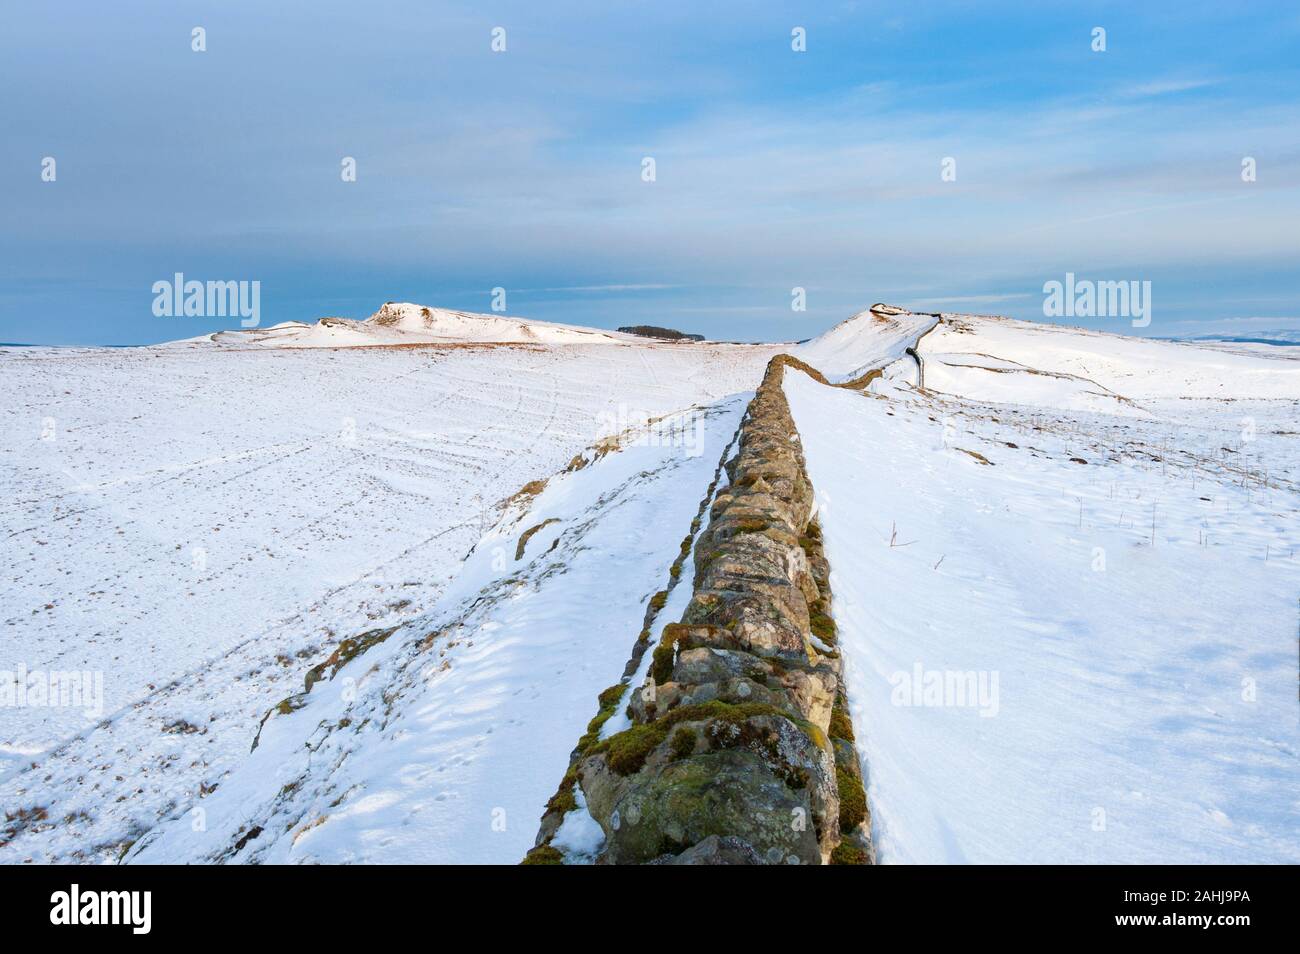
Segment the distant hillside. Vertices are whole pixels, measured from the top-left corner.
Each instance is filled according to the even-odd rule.
[[[1244,336],[1230,335],[1204,335],[1180,338],[1170,338],[1165,340],[1180,340],[1194,342],[1213,342],[1259,344],[1286,346],[1292,346],[1300,344],[1300,331],[1290,329],[1271,331],[1263,331]]]
[[[184,343],[191,344],[205,342],[242,347],[348,347],[462,343],[549,344],[575,343],[592,344],[630,342],[632,338],[606,330],[490,314],[475,314],[408,303],[386,302],[376,313],[361,321],[339,317],[326,317],[313,324],[295,321],[245,330],[216,332]]]
[[[674,340],[704,341],[704,336],[697,334],[688,334],[672,329],[654,326],[642,325],[628,326],[617,329],[620,333],[630,334],[645,337]]]

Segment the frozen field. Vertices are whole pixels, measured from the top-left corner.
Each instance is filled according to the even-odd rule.
[[[620,680],[651,596],[660,590],[768,358],[788,349],[839,382],[885,368],[866,393],[827,387],[792,369],[785,382],[820,507],[855,724],[881,862],[1300,862],[1295,641],[1300,619],[1300,348],[1197,347],[987,318],[864,312],[801,346],[678,345],[559,325],[388,304],[368,321],[292,324],[141,349],[1,349],[0,671],[102,674],[103,704],[0,706],[0,861],[506,862],[522,857],[602,689]],[[678,619],[690,589],[690,561],[655,626]],[[306,674],[324,662],[323,677],[304,692]]]
[[[429,612],[471,548],[501,518],[500,504],[531,481],[549,478],[594,441],[652,418],[752,388],[773,348],[610,342],[598,344],[465,345],[328,349],[198,342],[139,349],[11,349],[0,352],[6,389],[0,401],[0,474],[5,496],[0,602],[3,637],[0,670],[102,672],[103,706],[0,708],[0,805],[7,814],[55,803],[60,813],[1,841],[0,859],[105,855],[246,755],[254,729],[267,708],[301,686],[303,672],[348,635]],[[47,855],[53,828],[67,831]]]
[[[1300,764],[1297,760],[1296,639],[1300,616],[1300,505],[1299,348],[1254,357],[1008,322],[948,321],[921,342],[927,392],[917,393],[913,363],[901,361],[871,395],[829,388],[792,373],[786,385],[821,511],[852,706],[881,862],[1071,863],[1300,862]]]
[[[261,732],[258,749],[203,804],[205,831],[193,831],[193,807],[182,806],[174,819],[143,839],[129,857],[132,862],[517,863],[534,843],[539,815],[566,770],[570,749],[595,712],[597,694],[620,681],[652,595],[669,583],[669,568],[739,423],[748,395],[741,395],[687,419],[700,444],[688,454],[673,437],[673,423],[582,469],[553,479],[539,496],[485,535],[432,612],[406,626],[310,691],[297,711],[271,717]],[[233,849],[255,827],[262,833]]]

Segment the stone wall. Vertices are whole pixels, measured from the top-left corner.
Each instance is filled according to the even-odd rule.
[[[665,626],[644,686],[634,688],[628,706],[633,726],[604,740],[584,736],[564,783],[579,786],[588,810],[606,833],[597,863],[723,864],[734,863],[867,863],[872,860],[866,804],[844,696],[830,604],[829,575],[799,439],[781,385],[786,366],[795,366],[825,381],[815,370],[784,354],[772,360],[742,423],[736,455],[726,464],[730,482],[711,502],[708,525],[694,546],[695,588],[681,622]],[[551,806],[528,862],[561,862],[564,857],[548,843],[563,814]],[[602,710],[616,711],[623,693],[602,694]],[[563,784],[558,797],[566,810],[575,802]],[[864,387],[866,376],[847,386]]]

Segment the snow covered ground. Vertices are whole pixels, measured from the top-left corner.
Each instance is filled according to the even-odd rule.
[[[408,624],[307,693],[302,709],[268,720],[255,751],[210,797],[177,807],[175,819],[142,840],[128,860],[149,863],[207,861],[441,863],[517,863],[534,843],[539,817],[567,767],[569,752],[595,712],[600,691],[620,681],[651,596],[667,584],[669,567],[738,426],[748,394],[706,410],[658,423],[640,439],[582,469],[553,479],[524,512],[513,514],[483,537],[434,611]],[[682,433],[699,436],[693,448],[676,438]],[[204,820],[203,831],[193,830],[196,807]]]
[[[620,680],[651,596],[660,589],[768,358],[787,349],[840,382],[885,365],[868,393],[826,387],[791,369],[786,386],[818,496],[850,695],[882,862],[1300,861],[1295,646],[1300,616],[1300,348],[1192,346],[986,318],[867,311],[796,347],[671,344],[581,328],[390,303],[363,323],[330,318],[137,349],[0,349],[0,488],[0,671],[99,675],[103,694],[72,705],[0,704],[0,861],[518,862],[603,689]],[[689,561],[655,626],[677,619],[690,591]],[[307,693],[303,677],[333,657]],[[563,831],[575,846],[596,833]]]
[[[325,658],[343,638],[429,613],[473,546],[501,517],[500,503],[531,481],[551,477],[591,443],[648,419],[752,389],[774,348],[650,343],[471,345],[339,349],[233,348],[202,342],[136,349],[11,349],[0,352],[6,389],[0,401],[0,482],[7,502],[0,523],[1,672],[88,672],[102,679],[103,704],[0,706],[0,810],[19,819],[0,829],[0,861],[112,857],[169,809],[215,783],[245,758],[258,722],[269,707],[301,687],[304,670]]]
[[[821,386],[799,372],[788,373],[786,387],[819,502],[853,713],[881,862],[1300,862],[1296,696],[1296,635],[1300,617],[1300,444],[1298,354],[1264,358],[979,318],[946,322],[921,342],[927,393],[917,393],[910,361],[868,395]],[[874,342],[856,344],[865,364]]]

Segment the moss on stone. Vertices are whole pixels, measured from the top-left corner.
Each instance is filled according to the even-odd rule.
[[[819,612],[812,615],[810,619],[810,626],[811,632],[828,645],[833,645],[837,638],[837,630],[836,625],[831,617],[824,613]]]
[[[560,851],[547,844],[535,847],[528,852],[520,864],[525,865],[563,865],[563,856]]]
[[[837,767],[836,774],[840,808],[840,829],[842,834],[846,835],[854,830],[866,820],[866,796],[860,779],[842,768]]]
[[[604,690],[599,694],[598,699],[599,706],[597,714],[588,724],[585,734],[579,739],[577,747],[579,754],[584,754],[598,741],[600,732],[604,724],[615,714],[627,688],[626,684],[619,683]]]
[[[633,774],[642,768],[648,756],[664,739],[668,730],[667,726],[657,722],[643,725],[635,725],[611,737],[600,744],[599,748],[603,748],[610,769],[617,774],[625,776]]]
[[[651,674],[656,684],[661,685],[667,682],[671,676],[675,654],[674,644],[662,642],[653,650],[651,669]]]
[[[598,701],[601,709],[614,708],[618,705],[627,689],[627,685],[623,683],[619,683],[609,687],[601,692],[598,697]]]
[[[841,841],[832,852],[829,864],[836,865],[868,865],[868,859],[866,852],[856,845],[846,841]]]
[[[830,741],[824,732],[815,724],[802,720],[793,720],[802,728],[816,746],[824,750],[831,750]]]
[[[660,643],[653,652],[650,673],[657,685],[662,685],[670,680],[675,659],[676,643],[684,637],[688,628],[682,624],[668,624],[663,629]]]
[[[590,754],[603,753],[611,770],[617,774],[626,776],[640,771],[650,753],[667,739],[672,728],[686,722],[709,722],[716,721],[741,726],[750,718],[769,715],[786,719],[797,725],[806,732],[813,727],[796,719],[782,710],[770,705],[758,703],[733,704],[717,700],[682,706],[647,724],[635,725],[600,742],[590,748]]]
[[[559,791],[549,799],[546,805],[546,812],[556,811],[566,813],[577,808],[576,797],[572,780],[567,776]]]
[[[846,709],[841,703],[838,698],[832,712],[829,727],[829,736],[834,739],[841,739],[851,742],[855,739],[851,720]]]
[[[679,759],[687,757],[694,752],[697,742],[696,732],[685,726],[680,726],[672,736],[670,742],[670,749],[674,758]]]

